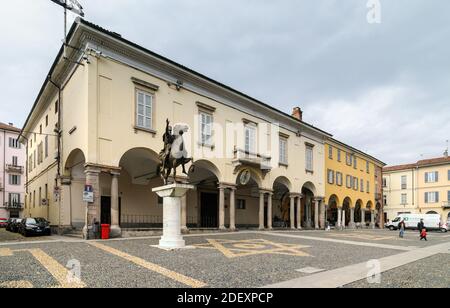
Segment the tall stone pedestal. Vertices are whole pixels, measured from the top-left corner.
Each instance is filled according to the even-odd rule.
[[[195,189],[195,187],[191,185],[174,183],[176,184],[159,187],[152,190],[160,197],[163,198],[163,235],[157,247],[163,249],[169,250],[186,248],[185,242],[182,236],[181,227],[181,212],[182,198],[186,195],[187,191]]]

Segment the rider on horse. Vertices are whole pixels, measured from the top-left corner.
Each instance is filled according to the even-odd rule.
[[[169,125],[170,123],[168,119],[166,121],[166,131],[164,135],[163,136],[164,148],[161,152],[161,161],[165,163],[162,164],[165,166],[168,164],[169,160],[170,152],[171,154],[172,145],[176,137],[176,136],[172,134],[172,127]]]

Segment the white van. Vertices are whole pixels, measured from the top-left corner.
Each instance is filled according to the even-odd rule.
[[[416,229],[419,222],[423,219],[425,226],[427,230],[439,230],[442,232],[446,232],[450,229],[447,223],[441,223],[441,216],[437,214],[401,214],[395,218],[392,222],[386,223],[385,227],[393,231],[399,229],[399,223],[404,220],[407,229]]]

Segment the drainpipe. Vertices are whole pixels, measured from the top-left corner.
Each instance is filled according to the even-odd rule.
[[[3,133],[4,137],[4,157],[3,157],[4,159],[3,164],[4,162],[3,169],[3,203],[2,207],[3,206],[5,205],[6,191],[6,132],[4,129]]]
[[[28,151],[29,139],[24,136],[22,136],[26,141],[26,146],[25,169],[25,184],[26,182],[25,189],[25,196],[24,205],[29,200],[28,195],[28,172],[29,172],[28,168],[29,164],[28,163]],[[30,205],[31,204],[27,205],[30,206]]]
[[[62,178],[61,177],[61,126],[61,121],[62,99],[62,90],[61,86],[60,86],[51,80],[51,76],[48,76],[48,81],[55,86],[58,90],[58,114],[57,127],[55,128],[55,132],[57,135],[57,171],[56,186],[58,183],[58,179]],[[61,226],[61,206],[58,206],[59,215],[58,220],[58,226]]]

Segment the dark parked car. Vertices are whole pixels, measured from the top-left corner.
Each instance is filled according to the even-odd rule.
[[[9,221],[5,218],[0,218],[0,228],[5,228],[7,227],[7,223]]]
[[[15,219],[16,218],[11,218],[7,220],[6,229],[7,231],[11,231],[11,226]]]
[[[18,233],[19,231],[19,227],[21,223],[21,221],[24,219],[15,218],[11,224],[10,225],[9,231],[14,233]]]
[[[51,235],[51,232],[50,223],[43,218],[27,218],[22,220],[19,226],[19,231],[23,236],[27,237],[31,235],[47,235],[47,236]]]

